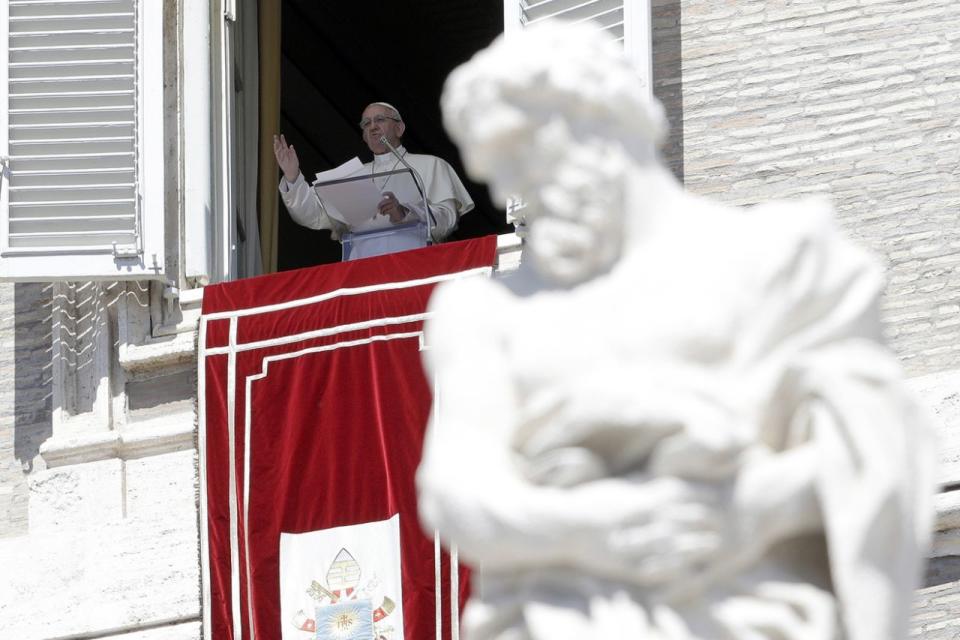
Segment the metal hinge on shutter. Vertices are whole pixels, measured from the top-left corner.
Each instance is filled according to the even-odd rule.
[[[134,243],[130,244],[120,245],[115,241],[112,245],[113,255],[115,260],[138,258],[143,255],[142,228],[142,198],[138,192],[136,198],[134,224]]]

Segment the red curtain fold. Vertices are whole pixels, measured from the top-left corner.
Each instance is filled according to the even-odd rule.
[[[423,320],[429,295],[438,281],[491,270],[495,256],[496,238],[488,237],[369,259],[281,273],[212,286],[205,289],[199,342],[200,414],[207,536],[206,618],[213,639],[234,638],[238,624],[242,638],[280,638],[279,535],[381,520],[400,514],[404,634],[407,640],[434,638],[436,621],[434,540],[418,527],[414,479],[431,402],[430,387],[420,365]],[[443,586],[441,613],[445,639],[450,637],[450,590]],[[460,570],[460,605],[467,595],[467,574]],[[443,585],[450,577],[449,559],[443,554]]]

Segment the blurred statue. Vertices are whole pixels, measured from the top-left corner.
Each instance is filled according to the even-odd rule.
[[[930,428],[905,391],[897,361],[882,345],[877,311],[883,271],[875,260],[840,236],[825,202],[774,203],[741,210],[686,194],[653,153],[666,128],[662,114],[614,43],[588,26],[555,25],[497,42],[451,74],[443,96],[444,119],[472,177],[489,182],[495,197],[520,196],[526,204],[527,237],[521,269],[501,279],[477,279],[444,284],[434,294],[425,363],[437,382],[437,405],[418,477],[421,517],[483,573],[462,622],[467,640],[568,638],[881,640],[905,637],[913,590],[921,571],[932,513],[932,444]]]

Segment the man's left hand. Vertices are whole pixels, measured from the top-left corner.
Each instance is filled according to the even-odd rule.
[[[383,197],[378,205],[379,214],[388,216],[392,224],[397,224],[402,223],[410,209],[399,203],[394,192],[384,192]]]

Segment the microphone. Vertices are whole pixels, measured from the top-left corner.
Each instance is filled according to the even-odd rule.
[[[432,243],[432,227],[433,215],[429,208],[429,205],[426,196],[426,190],[422,178],[417,170],[405,160],[404,156],[390,143],[386,136],[379,137],[379,142],[388,148],[395,157],[410,171],[414,178],[415,183],[421,195],[426,216],[427,245]]]

